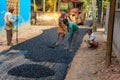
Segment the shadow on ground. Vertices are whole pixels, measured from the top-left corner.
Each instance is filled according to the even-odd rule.
[[[15,49],[15,50],[27,51],[28,52],[27,54],[24,54],[26,59],[26,58],[32,61],[34,61],[34,62],[50,62],[51,63],[61,64],[61,65],[64,65],[65,67],[61,67],[66,69],[63,69],[64,71],[62,71],[60,72],[60,70],[55,71],[56,69],[59,69],[59,66],[53,71],[51,69],[47,68],[43,65],[40,64],[40,65],[31,64],[23,64],[23,65],[18,66],[12,69],[8,72],[10,75],[14,75],[14,76],[30,77],[30,78],[47,77],[47,76],[50,76],[54,74],[54,71],[56,72],[59,71],[59,73],[61,73],[62,75],[61,79],[56,79],[56,80],[63,80],[63,77],[64,77],[67,71],[68,66],[71,62],[73,58],[75,56],[75,54],[78,49],[79,48],[82,41],[83,36],[84,36],[87,30],[87,29],[80,29],[78,38],[76,41],[76,44],[75,44],[73,52],[70,53],[70,52],[66,51],[63,49],[64,47],[63,45],[58,46],[53,49],[53,48],[50,48],[48,46],[51,45],[52,43],[54,43],[55,40],[57,36],[57,28],[52,28],[52,29],[45,30],[43,31],[43,34],[37,36],[35,37],[25,41],[25,42],[23,42],[10,48],[10,51],[11,49]],[[37,72],[36,74],[35,72]],[[57,76],[59,76],[58,74]]]
[[[30,78],[37,78],[50,76],[54,75],[54,71],[52,70],[47,67],[41,65],[33,64],[24,64],[19,66],[18,66],[12,69],[8,72],[8,74],[18,76]]]

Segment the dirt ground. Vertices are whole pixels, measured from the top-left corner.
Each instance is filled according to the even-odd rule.
[[[97,80],[120,80],[120,65],[114,53],[113,53],[111,57],[111,65],[107,68],[105,63],[106,55],[102,55],[104,56],[103,59],[102,64],[99,66],[101,67],[97,75],[99,79]],[[101,48],[104,54],[106,54],[106,45],[107,39],[106,41],[107,37],[108,36],[104,35],[103,36],[105,40],[102,42],[101,41],[101,45],[102,43]],[[99,54],[102,54],[100,50]],[[98,30],[99,32],[99,29]]]
[[[112,63],[110,67],[108,68],[104,68],[100,71],[99,76],[100,79],[101,77],[101,80],[120,80],[120,66],[116,58],[114,56],[112,59]]]
[[[85,40],[89,37],[86,35],[85,35],[82,43],[81,46],[77,52],[74,58],[70,68],[69,67],[68,73],[65,80],[120,80],[120,67],[117,60],[115,56],[112,56],[112,63],[110,67],[108,68],[107,69],[105,65],[106,51],[106,41],[102,31],[98,29],[98,31],[94,34],[96,34],[99,40],[99,47],[96,49],[89,49],[84,41]]]
[[[98,37],[100,42],[99,41],[99,45],[98,49],[92,49],[88,48],[85,42],[83,41],[85,40],[89,37],[86,35],[85,35],[82,43],[81,46],[78,51],[75,57],[74,58],[69,71],[68,70],[68,75],[66,76],[66,80],[101,80],[97,77],[99,76],[97,75],[99,71],[100,71],[102,67],[103,66],[100,66],[104,64],[105,54],[105,44],[103,40],[102,41],[101,36],[98,36],[98,35],[102,33],[100,32],[95,33],[97,34],[97,38]]]

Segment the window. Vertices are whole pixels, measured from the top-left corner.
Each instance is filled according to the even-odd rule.
[[[116,11],[120,11],[120,0],[117,0],[116,5]]]
[[[7,0],[7,8],[10,7],[14,7],[14,10],[13,15],[19,15],[20,9],[19,5],[20,7],[20,0]]]

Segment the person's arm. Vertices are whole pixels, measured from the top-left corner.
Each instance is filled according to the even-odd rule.
[[[66,25],[63,24],[63,19],[61,18],[59,18],[59,28],[60,26],[62,30],[65,31],[66,29],[62,27]]]
[[[61,26],[61,21],[62,21],[60,17],[58,19],[58,25]]]
[[[69,29],[67,25],[67,30],[69,33]]]
[[[68,39],[71,39],[73,35],[73,28],[69,28],[68,31],[69,29],[69,34]]]

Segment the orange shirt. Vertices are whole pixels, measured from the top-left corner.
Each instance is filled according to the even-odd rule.
[[[58,22],[59,20],[58,25],[58,33],[61,33],[66,34],[66,29],[67,29],[65,25],[63,23],[63,19],[65,18],[60,16]]]
[[[58,29],[58,33],[61,33],[66,34],[66,26],[65,25],[61,26],[59,24]]]

